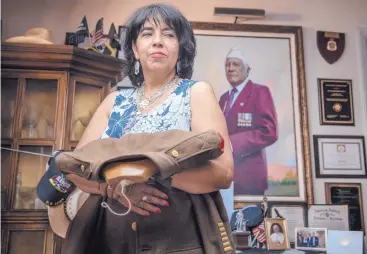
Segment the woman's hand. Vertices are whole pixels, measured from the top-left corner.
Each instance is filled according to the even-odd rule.
[[[168,201],[167,203],[168,196],[164,193],[153,187],[145,183],[138,183],[127,186],[125,189],[125,193],[131,203],[131,210],[143,216],[150,216],[150,212],[156,213],[160,213],[162,211],[155,205],[165,206],[169,206]],[[116,199],[123,205],[128,208],[128,202],[124,196],[120,195],[119,197],[113,197]]]

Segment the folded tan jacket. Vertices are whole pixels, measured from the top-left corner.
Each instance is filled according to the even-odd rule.
[[[220,156],[223,152],[224,144],[223,138],[216,131],[208,131],[199,133],[175,130],[150,134],[146,133],[125,135],[119,139],[102,139],[93,141],[81,148],[72,152],[62,152],[55,159],[55,166],[66,174],[74,175],[87,180],[88,185],[91,189],[90,194],[78,211],[76,215],[67,227],[66,237],[62,253],[69,254],[97,253],[97,247],[93,245],[93,239],[105,239],[101,229],[105,214],[109,211],[101,207],[101,202],[107,200],[112,197],[107,192],[107,186],[104,182],[105,178],[104,170],[114,163],[129,163],[145,159],[151,161],[156,167],[158,172],[150,177],[164,189],[173,203],[180,204],[179,195],[175,197],[178,190],[171,190],[170,183],[170,176],[185,170],[199,167]],[[208,194],[198,195],[186,194],[191,201],[196,223],[202,237],[202,252],[177,252],[181,253],[234,253],[233,241],[226,211],[219,191]],[[161,225],[173,234],[181,233],[169,229],[171,225]],[[163,235],[161,247],[168,248]],[[146,253],[160,253],[167,250],[161,249]],[[187,225],[187,221],[177,221],[183,225]],[[108,246],[109,249],[116,249],[118,246]],[[121,218],[116,218],[116,223],[121,222]],[[189,233],[188,239],[183,241],[191,242]],[[168,210],[167,217],[170,214]]]

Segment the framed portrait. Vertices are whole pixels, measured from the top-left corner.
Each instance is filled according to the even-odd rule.
[[[288,236],[288,232],[286,220],[278,218],[270,219],[265,219],[265,221],[266,241],[268,250],[283,250],[290,249],[290,244]]]
[[[288,237],[291,244],[294,244],[295,240],[294,236],[294,232],[295,228],[300,227],[308,227],[308,209],[307,202],[290,202],[272,201],[268,201],[268,209],[267,218],[277,218],[280,216],[286,219],[287,221]]]
[[[192,22],[197,45],[197,52],[192,79],[206,81],[212,86],[227,122],[235,164],[233,191],[235,206],[248,202],[261,201],[265,195],[269,201],[305,201],[309,203],[313,202],[308,120],[307,115],[306,86],[303,53],[302,28],[294,26],[279,26]]]
[[[366,169],[366,157],[364,136],[349,136],[315,135],[313,137],[314,146],[315,162],[316,178],[367,178]]]
[[[326,251],[327,245],[327,229],[325,228],[309,228],[306,227],[302,228],[296,228],[295,231],[295,240],[296,238],[295,247],[297,249],[303,250],[318,251]]]
[[[117,58],[119,58],[123,60],[127,59],[125,57],[125,56],[123,48],[123,44],[125,39],[126,31],[127,27],[125,26],[119,26],[118,30],[118,34],[120,45],[120,50],[117,51]]]

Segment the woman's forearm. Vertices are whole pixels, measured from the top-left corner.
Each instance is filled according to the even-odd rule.
[[[172,187],[176,188],[189,193],[194,194],[201,194],[208,193],[222,189],[226,189],[230,187],[232,180],[232,171],[228,168],[226,168],[226,164],[221,163],[217,161],[210,161],[207,165],[199,168],[196,168],[184,171],[172,176]]]

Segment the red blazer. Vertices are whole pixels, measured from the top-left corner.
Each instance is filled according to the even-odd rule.
[[[268,186],[268,174],[266,156],[264,149],[277,141],[278,137],[276,112],[270,90],[265,86],[253,83],[250,79],[237,98],[230,111],[226,120],[232,146],[235,165],[234,180],[234,195],[263,195]],[[221,96],[219,103],[223,111],[225,106],[228,106],[229,93],[227,92]]]

